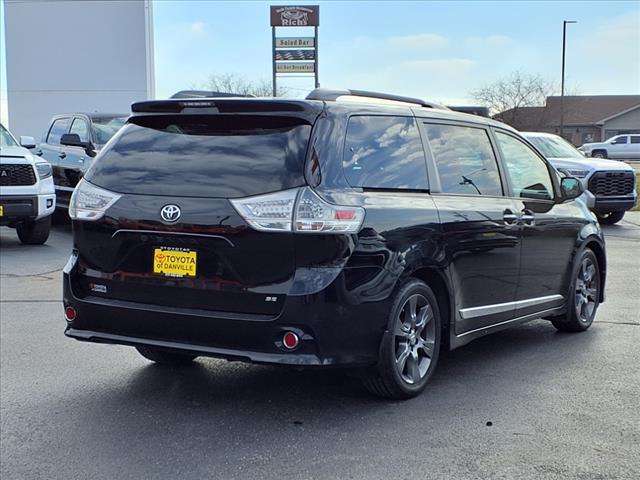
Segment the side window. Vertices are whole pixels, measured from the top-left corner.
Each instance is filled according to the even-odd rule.
[[[415,119],[411,117],[371,116],[354,116],[349,119],[346,137],[343,165],[346,178],[351,186],[360,187],[395,189],[428,189],[425,157],[423,147]]]
[[[624,136],[619,136],[614,138],[612,142],[612,144],[626,144],[628,143],[627,136],[622,135]]]
[[[554,196],[553,186],[547,165],[529,146],[512,136],[498,131],[496,137],[512,187],[511,196],[515,197],[548,200],[552,200]]]
[[[635,144],[640,144],[640,135],[634,135],[630,136],[630,143]]]
[[[57,145],[60,144],[60,139],[63,134],[68,133],[70,118],[61,118],[54,121],[48,133],[46,143]]]
[[[80,138],[81,141],[85,142],[89,142],[89,132],[87,124],[85,120],[80,118],[74,119],[69,133],[73,134],[77,134]]]
[[[503,194],[501,182],[496,160],[488,134],[484,129],[471,127],[425,123],[425,129],[438,172],[441,184],[442,192],[457,194],[499,196]]]

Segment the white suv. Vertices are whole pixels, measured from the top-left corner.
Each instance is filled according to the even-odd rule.
[[[617,135],[603,142],[595,143],[587,143],[578,148],[585,156],[600,158],[623,159],[640,159],[640,134],[632,134],[630,135]]]
[[[51,216],[55,209],[55,194],[51,164],[33,155],[24,147],[31,148],[35,147],[35,141],[30,137],[21,137],[21,147],[9,132],[0,123],[0,225],[5,225],[16,229],[20,240],[26,244],[44,244],[48,238],[51,224]]]

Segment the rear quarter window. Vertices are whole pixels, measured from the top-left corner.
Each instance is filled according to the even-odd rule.
[[[304,185],[304,165],[311,126],[296,118],[239,115],[229,116],[184,115],[168,116],[137,117],[121,129],[114,141],[108,144],[87,174],[87,180],[103,188],[122,193],[175,196],[237,198],[276,191]]]
[[[348,183],[354,187],[389,189],[408,189],[419,190],[428,189],[428,183],[424,150],[415,119],[411,117],[381,116],[354,116],[349,119],[347,130],[343,160],[343,167]]]

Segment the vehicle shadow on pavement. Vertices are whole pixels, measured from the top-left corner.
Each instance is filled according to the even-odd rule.
[[[483,397],[492,397],[500,387],[518,388],[520,381],[527,385],[531,382],[556,381],[562,377],[562,371],[576,363],[584,362],[588,345],[598,340],[597,327],[583,334],[561,334],[545,321],[536,322],[489,336],[442,356],[436,372],[426,390],[421,396],[407,402],[400,402],[375,398],[365,392],[358,379],[339,369],[298,371],[288,368],[243,364],[205,358],[198,359],[194,365],[183,367],[167,367],[141,363],[140,369],[130,376],[125,388],[119,387],[108,395],[91,397],[91,401],[97,402],[96,408],[105,409],[104,403],[142,407],[148,414],[166,419],[178,409],[183,422],[191,411],[196,419],[203,414],[224,415],[227,425],[243,420],[243,415],[250,413],[257,422],[270,422],[287,414],[287,424],[343,414],[353,407],[361,414],[383,410],[394,405],[417,402],[446,408],[461,391],[473,391],[477,401],[481,402]]]

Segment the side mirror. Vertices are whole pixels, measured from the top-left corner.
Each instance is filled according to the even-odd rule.
[[[30,136],[20,136],[19,141],[21,146],[28,149],[32,149],[36,147],[36,143],[34,138]]]
[[[565,177],[561,179],[561,201],[566,201],[574,199],[578,197],[584,193],[584,188],[580,180],[573,177]]]
[[[88,149],[92,148],[91,142],[83,142],[80,138],[78,134],[70,133],[62,135],[60,141],[61,145],[70,146],[82,147],[83,148]]]

